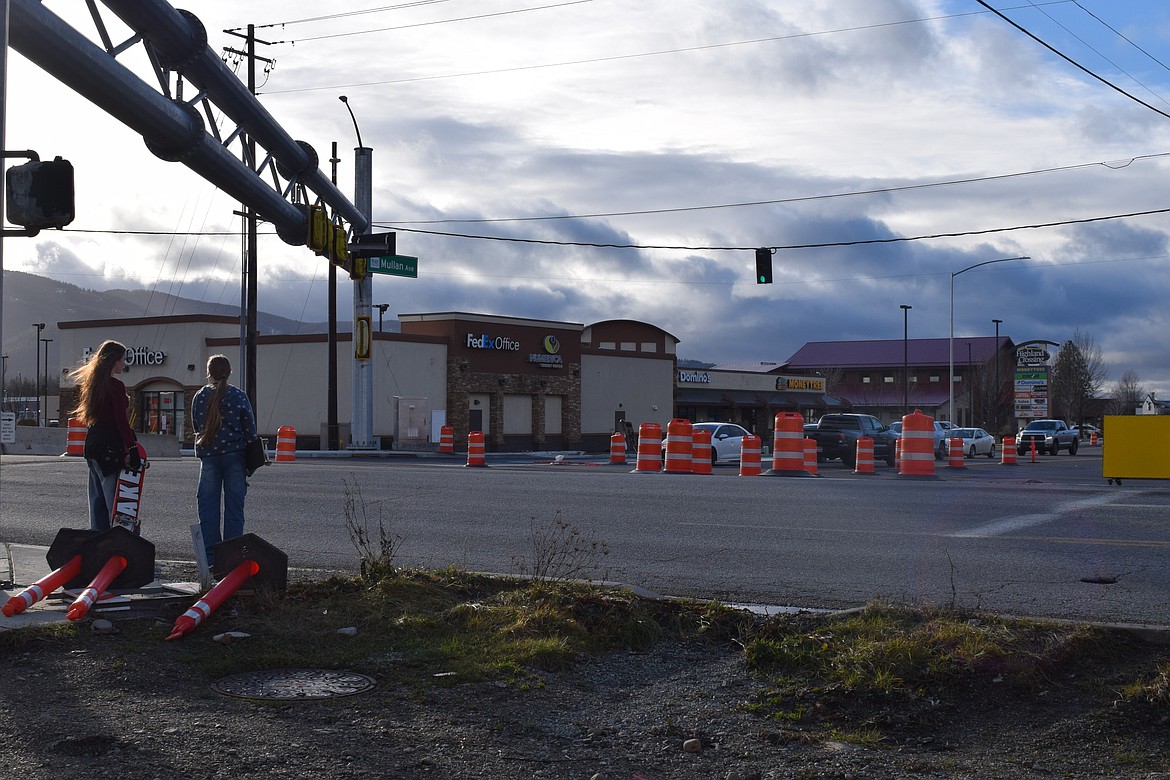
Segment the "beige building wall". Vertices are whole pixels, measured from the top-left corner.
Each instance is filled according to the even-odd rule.
[[[672,416],[674,379],[673,363],[667,360],[640,358],[624,355],[607,355],[583,354],[582,359],[582,433],[609,434],[614,430],[615,412],[623,411],[636,432],[642,422],[657,422],[665,428]]]

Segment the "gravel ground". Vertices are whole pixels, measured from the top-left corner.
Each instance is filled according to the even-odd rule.
[[[209,680],[196,679],[167,652],[120,655],[111,637],[95,635],[83,641],[35,641],[8,653],[0,710],[0,763],[4,777],[32,780],[91,777],[144,778],[336,777],[539,778],[865,778],[922,777],[973,778],[1077,778],[1116,777],[1170,780],[1170,730],[1165,712],[1144,720],[1116,719],[1100,686],[1066,681],[1029,700],[995,695],[946,713],[936,727],[891,745],[870,748],[836,741],[812,741],[739,708],[760,693],[765,683],[746,673],[741,655],[730,646],[663,644],[645,653],[610,653],[586,660],[570,672],[544,675],[544,686],[522,689],[494,683],[458,684],[420,692],[395,685],[393,662],[374,675],[379,683],[368,693],[316,702],[281,703],[226,697],[212,691]]]
[[[0,658],[6,670],[0,690],[0,776],[21,780],[67,780],[73,778],[472,778],[557,778],[622,780],[680,778],[1002,778],[1006,780],[1109,777],[1170,780],[1170,711],[1117,707],[1119,682],[1170,658],[1169,648],[1127,642],[1109,667],[1089,675],[1049,681],[1025,694],[995,687],[972,693],[965,702],[935,705],[918,701],[903,714],[883,713],[881,725],[888,738],[874,747],[819,737],[748,712],[742,705],[766,696],[767,681],[747,671],[741,649],[733,643],[666,642],[644,652],[611,652],[586,658],[568,672],[540,674],[542,684],[464,683],[447,676],[424,690],[396,682],[394,658],[357,670],[376,678],[375,688],[359,695],[318,701],[274,702],[223,696],[183,663],[178,641],[128,650],[123,638],[145,619],[112,616],[114,634],[104,634],[84,624],[77,635],[0,642]],[[231,618],[218,615],[182,642],[212,642],[213,633],[231,630]],[[171,625],[172,615],[151,628]]]

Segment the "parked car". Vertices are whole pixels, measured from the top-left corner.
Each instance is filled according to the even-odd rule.
[[[1079,427],[1080,439],[1090,439],[1093,433],[1097,433],[1099,443],[1103,438],[1103,432],[1097,426],[1091,425],[1083,425]]]
[[[996,454],[996,439],[981,428],[952,428],[949,432],[949,437],[947,441],[947,452],[949,458],[951,438],[958,438],[962,440],[962,446],[965,457],[972,458],[978,455],[985,455],[989,458],[994,458]]]
[[[819,421],[814,431],[806,431],[806,436],[816,441],[818,461],[838,459],[849,468],[855,467],[857,441],[864,436],[873,439],[873,456],[875,461],[883,460],[892,468],[895,464],[895,448],[897,439],[878,418],[865,414],[835,413],[824,415]]]
[[[700,422],[692,424],[692,432],[699,430],[708,430],[711,435],[711,460],[712,464],[720,462],[739,462],[741,454],[742,438],[751,433],[743,427],[734,423],[714,422]],[[663,456],[665,459],[665,438],[663,444]]]
[[[889,431],[895,435],[896,437],[900,437],[902,432],[903,424],[902,422],[892,422],[888,427]]]
[[[1077,429],[1069,427],[1064,421],[1052,419],[1037,419],[1028,423],[1016,439],[1017,454],[1021,456],[1028,452],[1034,444],[1037,452],[1046,452],[1052,455],[1057,455],[1061,449],[1067,449],[1070,455],[1076,455],[1079,443],[1079,435]]]

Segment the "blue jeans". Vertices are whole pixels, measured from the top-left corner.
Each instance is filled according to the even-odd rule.
[[[213,547],[221,541],[242,536],[244,527],[244,503],[247,490],[245,456],[243,449],[218,455],[207,455],[200,458],[200,473],[197,500],[201,531],[209,565],[214,563]],[[221,535],[221,495],[223,524]]]
[[[104,531],[110,529],[117,487],[118,472],[108,475],[103,475],[101,467],[97,461],[86,459],[89,471],[88,490],[90,525],[91,530]]]

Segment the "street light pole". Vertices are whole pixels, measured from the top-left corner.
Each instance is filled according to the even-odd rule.
[[[373,449],[373,367],[368,350],[363,357],[355,354],[352,374],[351,447],[355,449]],[[366,219],[368,224],[372,222],[372,149],[363,145],[355,115],[345,95],[338,97],[345,104],[354,124],[358,145],[355,149],[354,205]],[[368,334],[372,311],[372,276],[368,273],[353,283],[354,333],[355,348],[359,340],[359,332],[364,328]]]
[[[34,380],[35,387],[35,391],[38,401],[37,424],[39,427],[41,418],[40,401],[40,343],[41,333],[46,326],[46,323],[33,323],[33,326],[36,330],[36,335],[34,341],[34,352],[36,360],[36,372]]]
[[[987,265],[1010,261],[1031,259],[1027,255],[1018,257],[1003,258],[977,263],[950,274],[950,320],[949,353],[948,394],[948,418],[953,422],[954,414],[954,283],[955,277],[973,269]]]
[[[903,304],[899,306],[903,310],[904,316],[903,359],[904,378],[903,417],[908,414],[908,393],[909,385],[908,362],[908,311],[912,309],[912,306]]]
[[[992,436],[998,436],[999,432],[999,427],[1000,407],[1002,399],[1002,389],[1000,385],[1000,363],[999,340],[999,326],[1003,321],[999,319],[992,319],[995,326],[995,347],[994,351],[995,369],[995,388],[993,412],[993,426],[995,429]]]

